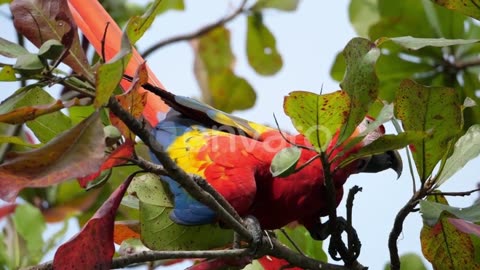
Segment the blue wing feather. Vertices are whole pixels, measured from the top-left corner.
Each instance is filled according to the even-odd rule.
[[[169,217],[176,223],[184,225],[200,225],[214,222],[216,216],[215,212],[205,205],[195,199],[179,184],[171,178],[166,176],[161,177],[161,179],[168,184],[170,190],[174,197],[174,208]],[[191,131],[195,128],[202,128],[199,123],[183,117],[177,112],[171,109],[167,114],[165,119],[157,125],[157,127],[152,131],[156,139],[166,149],[173,143],[175,139],[187,132]],[[151,158],[155,163],[159,163],[155,156],[151,154]]]

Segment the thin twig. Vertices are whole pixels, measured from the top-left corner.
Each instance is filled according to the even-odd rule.
[[[146,171],[153,173],[157,175],[168,175],[167,171],[161,165],[155,164],[146,160],[142,158],[137,156],[137,157],[130,159],[129,160],[129,161],[145,170]]]
[[[479,66],[480,64],[480,58],[478,58],[474,59],[465,61],[460,61],[453,63],[453,65],[456,69],[461,70],[463,70],[470,67]]]
[[[356,233],[353,229],[353,213],[353,203],[355,196],[358,192],[362,191],[362,188],[355,185],[349,191],[346,203],[347,221],[347,225],[348,249],[349,253],[354,253],[354,254],[349,254],[349,256],[352,260],[356,260],[360,254],[360,248],[355,248],[354,246],[355,242],[353,233],[357,234]],[[356,254],[356,250],[359,250]]]
[[[243,0],[239,7],[230,15],[221,19],[198,30],[194,32],[169,38],[165,40],[159,42],[155,44],[148,48],[143,52],[142,57],[145,58],[155,51],[163,47],[177,42],[183,41],[187,41],[201,36],[229,22],[245,11],[245,6],[248,0]]]
[[[475,192],[476,192],[480,191],[480,188],[477,188],[469,191],[457,192],[440,192],[430,193],[426,195],[428,196],[436,195],[451,196],[468,196]]]
[[[415,208],[418,204],[420,199],[422,199],[427,193],[427,189],[422,188],[411,197],[409,201],[405,204],[397,214],[395,218],[393,227],[390,233],[388,241],[388,245],[390,254],[390,266],[392,270],[400,270],[400,261],[397,244],[398,237],[399,237],[403,230],[403,224],[407,216],[412,212],[413,212]]]

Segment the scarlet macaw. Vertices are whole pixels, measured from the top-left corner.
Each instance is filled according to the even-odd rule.
[[[303,146],[297,168],[318,154],[313,149],[312,145],[303,134],[296,135],[282,134],[279,130],[248,121],[220,111],[192,99],[175,95],[151,85],[144,85],[146,89],[154,91],[158,95],[172,108],[153,130],[154,135],[180,167],[188,173],[199,175],[207,180],[235,209],[242,216],[250,215],[256,217],[263,229],[278,229],[296,220],[314,233],[320,217],[328,214],[326,190],[322,165],[318,158],[297,172],[286,177],[273,177],[270,171],[272,160],[279,151],[293,144]],[[343,195],[343,185],[350,175],[362,172],[378,172],[392,167],[399,175],[402,168],[401,160],[395,150],[357,160],[342,168],[337,168],[345,158],[384,134],[384,127],[380,126],[371,132],[361,141],[344,153],[341,147],[336,147],[337,133],[327,149],[331,157],[331,170],[336,191],[336,200],[338,205]],[[174,195],[175,207],[170,216],[174,222],[185,225],[200,225],[214,222],[216,218],[215,212],[193,198],[176,182],[168,177],[164,177]],[[353,136],[360,134],[365,130],[371,119],[367,117],[357,128]],[[333,159],[338,153],[340,158]]]
[[[269,169],[272,160],[276,153],[289,145],[281,133],[277,130],[224,113],[190,99],[173,95],[156,87],[161,85],[154,75],[149,71],[150,84],[143,86],[156,91],[171,108],[167,113],[164,105],[153,97],[148,97],[146,110],[144,116],[154,128],[154,135],[180,167],[187,172],[202,176],[232,205],[241,216],[251,215],[256,217],[263,229],[278,229],[294,220],[306,226],[312,233],[320,217],[327,214],[326,191],[321,163],[318,159],[297,172],[286,177],[272,177]],[[120,44],[121,31],[96,0],[69,0],[75,20],[99,53],[106,23],[111,23],[106,38],[110,44]],[[350,175],[362,172],[378,172],[392,167],[398,174],[403,166],[396,151],[388,151],[371,157],[359,159],[340,169],[336,169],[344,158],[336,159],[331,165],[338,204],[343,196],[343,185]],[[214,222],[216,218],[215,212],[191,197],[183,188],[170,178],[164,177],[174,195],[175,207],[171,214],[171,219],[180,224],[196,225]],[[363,140],[342,155],[346,157],[385,133],[381,126],[374,130]],[[283,134],[289,141],[299,145],[312,146],[304,136]],[[135,51],[134,56],[127,69],[127,73],[131,74],[144,61]],[[317,154],[314,150],[302,149],[299,166]],[[333,149],[337,141],[334,137],[327,150],[334,156],[342,151],[341,147]],[[353,135],[362,133],[370,120],[366,118],[357,128]],[[106,46],[105,51],[108,59],[115,54],[115,48]],[[158,125],[157,115],[167,115]]]

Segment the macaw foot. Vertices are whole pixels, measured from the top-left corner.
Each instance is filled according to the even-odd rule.
[[[244,219],[244,224],[246,228],[250,233],[252,236],[252,240],[250,244],[251,246],[251,250],[252,254],[255,254],[262,243],[263,236],[263,232],[259,223],[258,219],[253,216],[246,216]]]
[[[358,257],[360,255],[361,243],[356,231],[353,227],[349,226],[346,220],[342,217],[337,217],[336,224],[336,228],[334,228],[338,234],[336,234],[340,237],[331,237],[328,249],[329,254],[331,258],[337,261],[344,260],[351,262],[355,261]],[[330,230],[330,225],[331,221],[330,220],[323,223],[319,222],[311,229],[309,231],[312,237],[317,240],[324,240],[333,234]],[[341,238],[341,234],[346,231],[348,238],[348,248],[346,247]]]

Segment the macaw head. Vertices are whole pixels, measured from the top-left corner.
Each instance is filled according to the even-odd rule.
[[[356,161],[357,171],[367,173],[374,173],[389,169],[393,169],[397,174],[398,177],[400,177],[403,168],[403,164],[400,156],[397,150],[389,150],[385,152],[364,157],[361,158]],[[385,129],[383,125],[381,125],[369,132],[355,148],[359,149],[360,147],[364,147],[368,145],[385,134]],[[364,132],[368,127],[374,120],[373,118],[367,116],[359,125],[352,136],[355,136]]]

